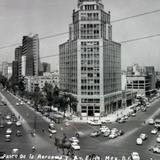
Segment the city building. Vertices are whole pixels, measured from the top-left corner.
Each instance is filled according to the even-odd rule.
[[[79,0],[78,3],[77,10],[73,10],[73,22],[69,26],[69,37],[68,41],[64,43],[59,46],[59,57],[60,85],[60,89],[65,90],[77,97],[78,103],[77,108],[77,112],[84,116],[99,116],[102,114],[107,114],[112,112],[116,110],[122,106],[121,78],[121,44],[112,41],[112,27],[110,21],[110,12],[104,12],[104,6],[101,0]]]
[[[59,88],[59,71],[57,70],[50,72],[45,72],[44,71],[43,76],[48,76],[52,78],[53,80],[54,85],[58,86]]]
[[[135,65],[128,67],[127,68],[127,84],[126,89],[132,91],[136,91],[138,95],[140,95],[145,96],[150,95],[151,92],[155,90],[155,83],[156,85],[155,77],[156,79],[155,74],[155,70],[153,66],[149,66],[141,67],[136,64]]]
[[[38,76],[39,74],[40,63],[39,54],[39,39],[38,34],[31,34],[27,36],[23,36],[22,49],[22,62],[21,67],[23,71],[22,70],[22,75],[29,76]]]
[[[51,65],[49,63],[43,62],[41,63],[42,67],[42,71],[43,73],[46,72],[51,72]]]
[[[17,62],[18,68],[18,82],[20,78],[21,78],[22,72],[22,66],[21,68],[22,64],[22,46],[20,46],[16,48],[15,51],[15,61]]]
[[[47,83],[53,85],[54,88],[55,86],[55,84],[52,78],[53,77],[47,76],[27,76],[24,78],[26,87],[26,91],[30,92],[34,92],[36,87],[40,87],[39,88],[41,92],[42,90],[45,85],[45,83]]]
[[[12,82],[14,83],[18,83],[19,79],[19,75],[18,68],[19,70],[18,65],[18,61],[13,61],[12,64]]]
[[[4,62],[2,62],[2,75],[8,79],[10,79],[12,75],[12,63]]]

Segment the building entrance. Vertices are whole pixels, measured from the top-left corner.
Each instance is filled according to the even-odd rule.
[[[93,106],[88,106],[88,116],[94,116],[94,110]]]

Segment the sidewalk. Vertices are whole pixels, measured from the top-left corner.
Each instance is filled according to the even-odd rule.
[[[82,117],[82,119],[80,119],[80,117],[73,116],[72,119],[73,117],[73,119],[69,121],[78,122],[85,123],[89,120],[94,120],[92,119],[103,121],[101,122],[106,121],[111,122],[115,122],[117,118],[119,118],[123,117],[123,116],[128,114],[130,112],[134,110],[132,108],[138,104],[134,104],[128,107],[124,108],[118,110],[113,113],[106,115],[108,116],[102,117],[94,117],[96,118],[92,117]]]

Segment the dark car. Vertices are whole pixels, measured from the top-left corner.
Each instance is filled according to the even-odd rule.
[[[17,130],[16,135],[18,137],[22,136],[23,135],[22,132],[23,131]]]
[[[121,136],[125,133],[124,132],[123,130],[119,130],[118,133],[119,136]]]

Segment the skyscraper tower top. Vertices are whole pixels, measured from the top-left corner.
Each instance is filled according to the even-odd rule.
[[[100,6],[102,10],[104,7],[102,3],[102,0],[78,0],[78,8],[80,8],[85,5],[86,5],[90,4],[88,5],[92,4],[94,5],[94,4],[99,6],[99,8]]]

